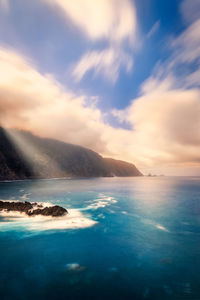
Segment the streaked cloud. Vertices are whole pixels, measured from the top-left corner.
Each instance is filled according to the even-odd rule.
[[[29,130],[37,134],[44,136],[54,137],[58,139],[68,141],[72,143],[81,144],[93,149],[98,148],[103,150],[104,145],[98,135],[97,124],[101,124],[101,112],[93,106],[87,107],[85,97],[78,97],[69,91],[65,89],[50,75],[43,75],[39,73],[30,61],[16,53],[7,49],[0,49],[0,122],[3,126]]]
[[[200,81],[199,77],[200,67],[200,19],[195,19],[184,32],[172,39],[170,46],[173,54],[164,62],[160,62],[146,81],[142,84],[140,96],[132,100],[124,110],[114,110],[112,114],[122,122],[127,122],[130,129],[115,128],[107,123],[101,110],[95,106],[86,95],[78,96],[69,89],[63,86],[50,74],[43,74],[39,72],[31,60],[13,50],[6,48],[0,48],[0,122],[3,126],[29,130],[41,136],[50,137],[91,148],[105,156],[110,156],[136,163],[144,171],[150,168],[158,169],[166,173],[174,168],[179,172],[200,166]],[[91,69],[95,75],[104,74],[105,78],[114,82],[118,78],[119,70],[123,67],[128,72],[132,67],[132,60],[124,49],[123,39],[129,39],[129,34],[124,33],[117,44],[113,42],[103,50],[94,49],[84,54],[74,69],[74,77],[79,80]],[[87,31],[85,25],[83,29],[89,38],[94,39],[108,38],[110,37],[97,30],[93,38]]]
[[[175,62],[177,62],[177,61],[190,63],[194,61],[200,57],[200,17],[199,19],[192,23],[179,37],[174,40],[173,39],[172,46],[174,47],[176,51],[175,53],[176,57],[175,58]]]
[[[134,100],[131,105],[126,111],[126,118],[132,125],[134,129],[134,140],[138,148],[141,152],[140,155],[151,160],[155,163],[189,163],[200,162],[200,157],[199,153],[200,149],[200,100],[200,91],[196,89],[188,90],[184,89],[174,89],[167,84],[163,84],[163,82],[157,82],[157,85],[150,91],[144,94],[139,98]]]
[[[103,113],[93,105],[88,107],[86,96],[79,97],[63,87],[50,75],[43,75],[35,68],[33,63],[26,58],[6,48],[0,50],[0,117],[2,126],[15,127],[29,130],[38,135],[56,138],[64,141],[81,145],[99,152],[105,156],[111,156],[133,162],[144,171],[151,167],[158,168],[164,172],[176,166],[176,170],[196,167],[200,162],[200,91],[197,87],[189,90],[183,86],[181,88],[175,87],[176,82],[167,69],[165,79],[156,78],[157,73],[151,76],[142,87],[141,96],[132,100],[131,104],[124,110],[115,112],[115,116],[119,116],[121,120],[129,123],[132,129],[115,128],[104,122]]]
[[[92,40],[102,39],[103,38],[120,42],[125,39],[129,39],[131,42],[134,37],[134,34],[136,30],[136,16],[135,9],[133,3],[129,0],[94,0],[54,0],[43,0],[52,5],[55,5],[62,10],[68,19],[69,19]]]
[[[180,7],[181,8],[181,12],[183,16],[183,17],[186,21],[190,23],[195,21],[200,18],[200,0],[183,0]]]
[[[160,21],[155,22],[154,24],[147,34],[147,38],[150,38],[159,30],[160,26]]]
[[[68,21],[70,20],[90,41],[92,43],[90,48],[91,49],[84,53],[78,62],[74,63],[74,67],[73,74],[76,81],[80,81],[88,71],[93,70],[95,77],[102,74],[106,80],[108,80],[113,83],[118,79],[121,68],[124,68],[128,73],[133,65],[133,60],[128,52],[128,48],[132,48],[136,39],[136,31],[137,27],[135,6],[133,1],[127,0],[83,0],[43,0],[48,3],[56,6],[62,10]],[[100,40],[106,41],[108,45],[106,45],[104,49],[99,49],[98,44],[94,44]]]
[[[133,139],[136,146],[133,150],[142,161],[147,165],[154,165],[161,169],[165,165],[171,168],[176,167],[176,171],[181,166],[189,169],[199,165],[200,161],[200,100],[200,72],[200,46],[199,42],[200,24],[199,20],[196,20],[181,34],[172,41],[173,54],[166,62],[158,64],[152,74],[141,87],[141,95],[138,99],[133,99],[132,104],[124,110],[118,111],[114,109],[113,114],[122,122],[129,122],[133,129]],[[178,72],[179,69],[183,71]]]
[[[96,76],[102,74],[109,81],[113,82],[113,83],[118,79],[119,73],[121,68],[124,68],[128,73],[131,69],[133,64],[133,60],[131,56],[129,54],[125,53],[124,52],[114,48],[109,48],[102,51],[92,51],[85,54],[83,56],[75,67],[73,73],[73,75],[77,81],[81,80],[84,75],[91,70],[95,71],[94,72],[94,76]]]
[[[186,30],[177,37],[172,40],[171,44],[173,52],[173,55],[168,59],[163,68],[163,71],[173,74],[175,74],[174,79],[175,85],[187,88],[196,87],[200,87],[199,73],[200,71],[200,18],[191,24]]]

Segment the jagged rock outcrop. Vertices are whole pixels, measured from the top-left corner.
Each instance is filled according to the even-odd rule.
[[[48,207],[44,207],[42,204],[34,203],[26,202],[28,201],[22,202],[14,202],[4,201],[0,201],[0,211],[8,211],[6,212],[14,211],[22,213],[24,213],[29,216],[33,216],[40,215],[47,216],[58,217],[63,216],[68,213],[66,209],[57,205]]]
[[[57,205],[56,206],[41,208],[39,208],[35,209],[28,213],[29,216],[41,215],[46,216],[50,216],[55,217],[62,216],[68,213],[66,209]]]

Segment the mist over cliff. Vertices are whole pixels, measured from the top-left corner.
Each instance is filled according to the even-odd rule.
[[[97,153],[89,149],[79,146],[66,143],[53,139],[38,137],[28,132],[15,130],[6,130],[0,126],[0,180],[39,178],[70,177],[99,177],[122,176],[142,176],[142,173],[132,164],[126,162],[103,157]]]

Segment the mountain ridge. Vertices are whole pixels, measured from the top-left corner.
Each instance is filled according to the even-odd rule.
[[[142,173],[136,168],[134,164],[128,163],[123,161],[110,158],[103,158],[101,155],[90,149],[49,138],[42,138],[34,135],[26,131],[12,130],[8,130],[0,127],[0,180],[31,179],[63,177],[101,177],[124,176],[142,176]]]

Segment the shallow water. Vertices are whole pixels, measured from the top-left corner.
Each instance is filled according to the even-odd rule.
[[[46,202],[63,206],[69,210],[69,216],[57,220],[50,218],[28,218],[21,215],[0,215],[0,299],[18,299],[22,300],[27,299],[133,299],[187,299],[196,300],[200,298],[200,178],[189,178],[145,177],[143,178],[109,178],[70,180],[65,179],[6,182],[0,184],[0,199],[39,202]]]

